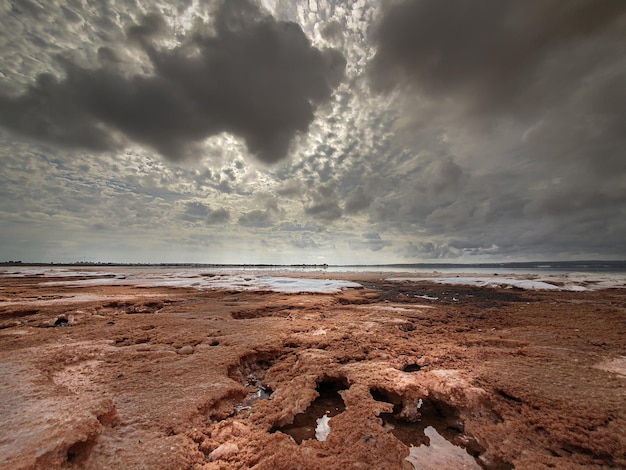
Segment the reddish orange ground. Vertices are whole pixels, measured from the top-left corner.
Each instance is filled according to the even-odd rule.
[[[408,446],[428,443],[422,431],[427,425],[468,450],[482,468],[626,468],[626,289],[589,292],[537,292],[435,285],[427,282],[386,282],[378,275],[355,274],[338,276],[362,281],[365,288],[333,294],[290,294],[118,286],[58,287],[41,285],[42,278],[0,277],[0,469],[42,468],[257,469],[411,469]],[[324,412],[332,407],[328,441],[316,441],[305,418]],[[75,302],[64,301],[65,295],[86,294]],[[414,297],[423,294],[440,297],[437,301]]]

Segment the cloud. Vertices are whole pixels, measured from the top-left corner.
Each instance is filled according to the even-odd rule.
[[[239,217],[238,222],[241,225],[245,227],[250,227],[265,228],[273,226],[275,222],[275,213],[270,210],[264,210],[256,209],[251,211],[244,213]]]
[[[70,60],[61,61],[66,76],[60,78],[45,72],[19,96],[0,94],[0,125],[29,137],[67,147],[100,151],[120,149],[133,142],[149,146],[171,161],[180,161],[198,156],[201,142],[208,137],[227,132],[243,138],[250,153],[265,163],[274,163],[286,157],[292,140],[296,135],[307,131],[317,106],[327,101],[342,78],[346,62],[342,54],[333,49],[320,50],[313,47],[298,24],[276,20],[264,14],[248,0],[221,1],[211,26],[202,23],[183,37],[180,44],[170,49],[158,45],[171,34],[164,19],[159,14],[149,14],[138,24],[127,29],[127,39],[147,55],[151,73],[127,73],[119,62],[120,58],[110,49],[102,49],[99,68],[86,68]]]
[[[226,223],[230,221],[230,215],[229,211],[223,208],[213,210],[208,205],[195,201],[191,201],[186,203],[184,212],[180,215],[180,219],[192,223],[203,223],[209,225],[214,225]]]
[[[437,244],[430,242],[409,242],[404,248],[402,255],[410,259],[412,258],[423,259],[431,259],[454,258],[460,255],[461,252],[445,244]]]
[[[276,189],[276,193],[281,196],[289,198],[300,196],[302,192],[302,185],[299,181],[293,180],[288,180],[288,181],[281,183],[279,187]]]
[[[268,193],[260,193],[256,196],[255,203],[256,206],[264,206],[266,209],[256,209],[243,213],[238,220],[239,225],[247,227],[265,228],[274,226],[284,214],[284,210],[279,207],[276,197]]]
[[[338,198],[335,183],[320,184],[313,193],[309,196],[309,200],[305,207],[305,213],[315,218],[328,222],[332,222],[342,217],[342,210],[338,203]]]
[[[50,0],[44,3],[25,0],[0,10],[5,52],[0,59],[0,187],[3,257],[73,260],[78,252],[108,259],[164,260],[201,259],[207,262],[279,262],[380,263],[456,259],[460,261],[542,258],[623,258],[626,251],[626,158],[626,66],[623,1],[360,0],[356,1],[222,0],[137,2],[125,0],[90,2]],[[253,153],[266,163],[281,162],[270,167],[245,161]],[[170,166],[157,152],[184,164]],[[250,4],[266,5],[274,19]]]
[[[568,3],[555,0],[503,1],[476,0],[404,0],[387,3],[374,28],[373,43],[377,50],[367,69],[371,89],[393,100],[400,114],[395,124],[397,143],[412,150],[413,157],[394,156],[386,161],[397,173],[390,178],[395,188],[370,203],[370,217],[376,222],[384,222],[399,230],[419,229],[420,237],[406,255],[428,257],[477,255],[561,254],[570,253],[623,253],[623,222],[626,197],[624,149],[626,145],[626,38],[626,3],[616,0],[576,0]]]
[[[364,210],[368,208],[372,202],[373,198],[371,194],[369,194],[363,186],[359,185],[352,191],[346,201],[345,205],[345,209],[346,213],[350,214],[354,214]]]
[[[322,27],[320,32],[322,37],[328,41],[333,44],[342,44],[344,40],[344,26],[338,21],[334,20],[328,22]]]
[[[379,251],[386,247],[394,244],[391,241],[385,240],[380,237],[379,233],[375,232],[368,232],[363,235],[362,239],[358,240],[353,240],[348,243],[350,247],[355,250],[360,250],[365,249],[373,251]]]
[[[194,222],[204,219],[208,216],[210,211],[209,207],[204,204],[197,202],[187,202],[184,212],[180,218],[185,221]]]
[[[226,223],[230,221],[230,214],[227,209],[221,208],[222,209],[217,209],[210,212],[207,217],[206,222],[207,224],[212,225],[222,224]]]
[[[435,0],[395,2],[386,10],[376,29],[377,52],[370,71],[376,89],[388,90],[400,85],[413,87],[422,94],[440,98],[454,96],[473,112],[523,113],[528,108],[544,107],[547,101],[561,99],[563,91],[577,85],[581,72],[598,64],[598,54],[606,56],[607,50],[583,57],[569,64],[551,63],[560,55],[605,36],[619,40],[623,32],[623,20],[626,14],[626,4],[619,0],[577,0],[564,4],[559,0],[500,1],[482,0],[453,0],[442,2]],[[529,101],[529,97],[542,98],[541,102]],[[613,53],[623,54],[613,48]]]
[[[290,244],[294,247],[300,249],[304,249],[309,250],[314,249],[318,249],[320,246],[312,237],[310,233],[302,233],[297,236],[290,237]]]
[[[424,139],[434,135],[443,135],[462,153],[498,153],[501,160],[514,153],[529,160],[546,174],[559,172],[564,164],[574,164],[611,174],[626,169],[619,149],[623,148],[626,125],[626,58],[623,51],[626,46],[626,3],[618,0],[580,0],[564,3],[558,0],[503,1],[477,0],[453,0],[442,2],[435,0],[393,2],[386,8],[375,29],[376,54],[369,67],[370,84],[379,91],[401,90],[405,101],[403,125],[407,134],[414,136],[412,144],[424,147]],[[489,164],[495,163],[497,156],[492,156]]]

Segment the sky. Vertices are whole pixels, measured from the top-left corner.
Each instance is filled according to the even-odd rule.
[[[626,259],[626,2],[622,0],[291,0],[66,0],[0,0],[0,260],[55,262],[340,264],[455,263],[543,260]]]

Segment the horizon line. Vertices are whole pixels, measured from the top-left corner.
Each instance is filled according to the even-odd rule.
[[[285,264],[281,263],[208,263],[182,262],[117,262],[95,261],[57,262],[25,262],[17,260],[0,261],[0,266],[124,266],[199,267],[319,267],[323,268],[360,267],[459,267],[467,266],[478,267],[511,267],[516,266],[551,267],[551,265],[562,266],[583,265],[587,266],[595,264],[600,265],[626,265],[626,259],[614,260],[588,259],[590,260],[546,260],[524,261],[501,261],[479,262],[431,262],[358,264],[298,263]]]

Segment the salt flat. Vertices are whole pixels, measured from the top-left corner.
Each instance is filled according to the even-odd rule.
[[[0,275],[0,468],[146,468],[157,469],[304,468],[434,468],[442,462],[486,468],[626,468],[624,353],[626,346],[626,293],[617,277],[609,290],[609,278],[564,279],[511,276],[468,276],[461,281],[439,283],[437,274],[423,280],[400,273],[354,273],[124,269],[28,270]],[[566,289],[567,285],[581,285],[585,290]],[[542,289],[542,281],[557,288]]]

